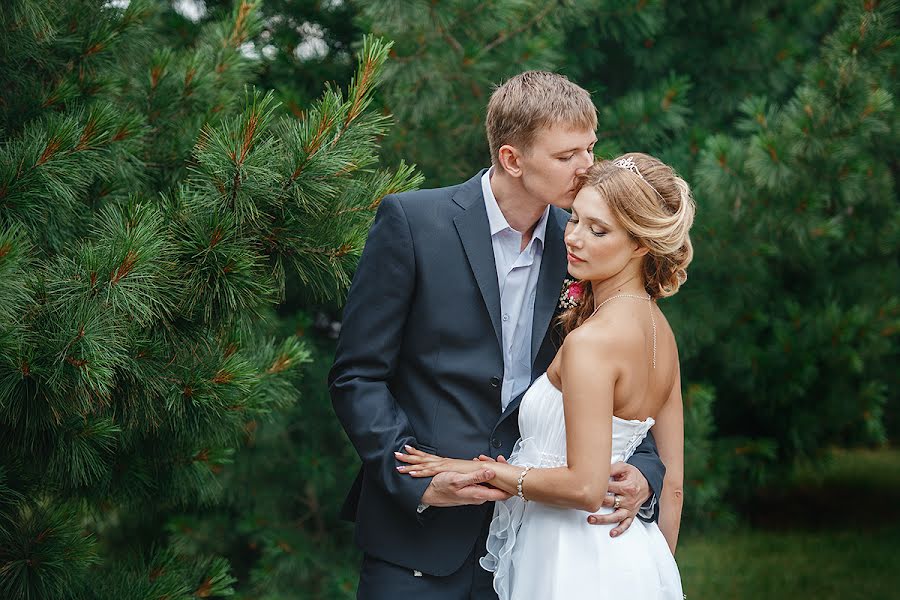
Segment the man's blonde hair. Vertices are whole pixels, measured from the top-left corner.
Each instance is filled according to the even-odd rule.
[[[508,144],[527,152],[533,143],[535,136],[540,129],[560,124],[569,127],[594,131],[597,125],[596,110],[587,91],[569,80],[565,76],[545,71],[527,71],[513,77],[495,89],[489,100],[485,125],[493,164],[497,164],[499,147]]]

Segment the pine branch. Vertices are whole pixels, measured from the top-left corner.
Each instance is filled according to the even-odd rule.
[[[547,2],[542,10],[538,11],[532,18],[513,30],[508,32],[501,32],[496,38],[485,45],[475,56],[472,60],[478,60],[489,53],[502,44],[506,43],[511,39],[529,30],[545,19],[552,10],[562,8],[566,4],[561,0],[554,2]]]

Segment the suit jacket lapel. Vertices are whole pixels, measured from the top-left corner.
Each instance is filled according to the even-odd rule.
[[[481,187],[481,177],[485,171],[481,172],[461,186],[452,199],[465,210],[453,219],[471,268],[482,295],[490,317],[498,343],[502,345],[502,336],[500,320],[500,294],[489,224]]]
[[[533,361],[537,355],[541,344],[544,339],[558,304],[561,286],[567,271],[567,264],[565,248],[563,239],[567,215],[564,211],[551,207],[547,226],[535,301],[531,342],[531,356]]]

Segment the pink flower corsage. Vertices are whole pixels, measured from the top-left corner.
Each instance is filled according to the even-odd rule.
[[[559,308],[565,310],[579,305],[584,292],[584,283],[567,277],[563,282],[562,291],[559,300]]]

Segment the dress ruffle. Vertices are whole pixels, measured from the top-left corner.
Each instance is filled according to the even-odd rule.
[[[513,568],[512,555],[519,529],[524,519],[527,503],[516,495],[507,500],[495,503],[494,513],[486,543],[487,554],[479,560],[479,564],[486,570],[494,573],[494,588],[500,600],[511,600],[511,581]],[[510,464],[523,467],[549,468],[562,466],[566,464],[564,456],[553,455],[540,451],[532,438],[517,440],[508,460]]]

